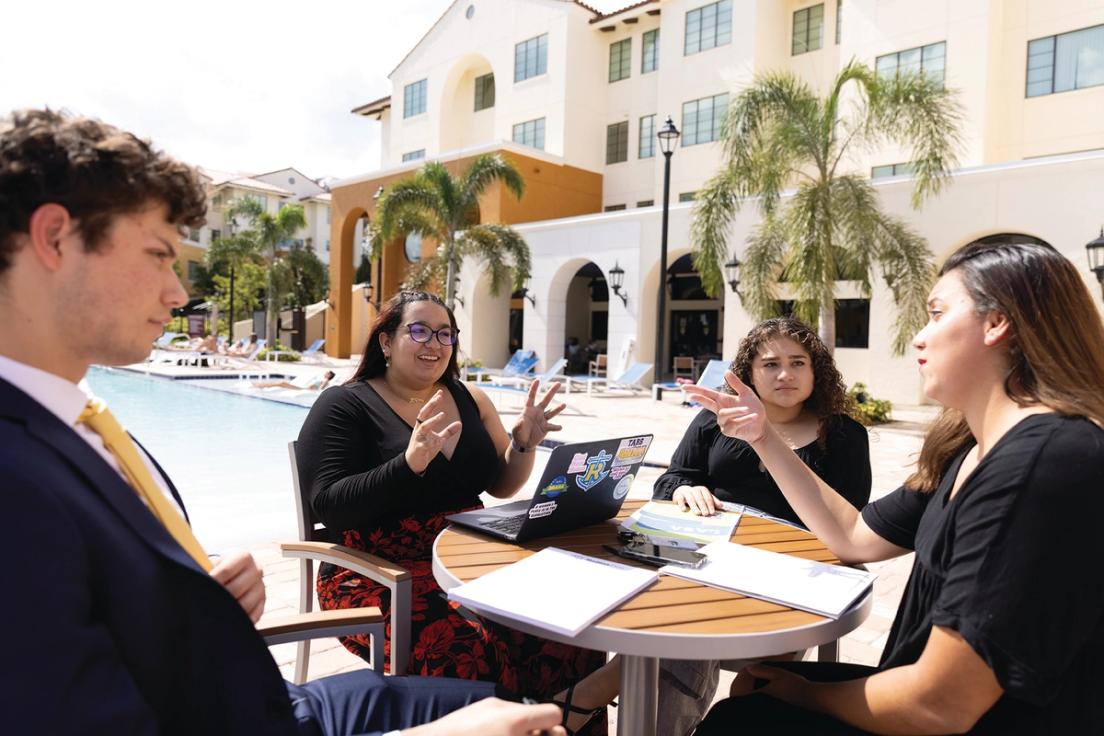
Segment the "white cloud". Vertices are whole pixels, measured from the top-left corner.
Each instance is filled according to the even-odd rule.
[[[152,139],[156,145],[189,162],[215,169],[260,172],[294,166],[311,176],[350,176],[376,168],[379,162],[379,123],[349,114],[353,107],[391,92],[386,76],[448,6],[451,0],[322,0],[315,2],[236,0],[165,3],[118,0],[48,2],[7,3],[4,9],[6,34],[0,50],[0,115],[17,108],[48,105],[94,116]]]

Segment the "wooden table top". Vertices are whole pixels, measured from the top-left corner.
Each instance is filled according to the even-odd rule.
[[[805,629],[808,642],[798,641],[799,646],[810,646],[832,640],[858,625],[869,612],[871,596],[838,621],[667,575],[661,575],[655,583],[597,621],[593,628],[678,636],[741,637]],[[526,557],[549,545],[630,565],[649,566],[622,558],[603,549],[602,544],[617,544],[617,524],[646,502],[628,500],[617,517],[600,524],[516,545],[458,527],[449,527],[439,536],[435,546],[435,564],[458,582],[467,582]],[[832,564],[840,563],[813,534],[764,519],[744,515],[731,541]],[[811,641],[809,629],[825,629],[818,642]],[[773,654],[799,647],[775,641],[764,646],[786,646]],[[447,590],[451,581],[437,579]],[[714,659],[738,655],[717,653]],[[748,656],[761,655],[763,651],[747,652]],[[685,658],[706,658],[688,653]]]

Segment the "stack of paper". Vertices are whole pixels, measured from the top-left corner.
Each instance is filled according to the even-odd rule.
[[[693,569],[669,565],[661,568],[660,572],[833,618],[838,618],[869,590],[876,576],[871,573],[842,566],[832,565],[733,543],[717,542],[698,549],[709,558],[701,568]]]
[[[659,575],[654,571],[620,564],[550,547],[520,561],[450,590],[449,597],[479,612],[485,612],[533,624],[567,635],[574,635],[657,579]]]
[[[720,511],[709,517],[699,516],[691,512],[682,510],[677,504],[667,503],[648,502],[620,524],[622,528],[646,535],[655,543],[679,546],[695,547],[717,541],[726,542],[730,539],[741,517],[740,513]],[[690,544],[679,544],[684,541]]]

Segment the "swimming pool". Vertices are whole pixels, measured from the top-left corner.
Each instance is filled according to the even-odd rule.
[[[105,400],[123,425],[151,452],[175,483],[184,500],[196,535],[209,552],[267,542],[296,539],[298,533],[286,443],[296,438],[309,410],[300,407],[257,399],[118,370],[94,367],[87,376],[93,392]]]

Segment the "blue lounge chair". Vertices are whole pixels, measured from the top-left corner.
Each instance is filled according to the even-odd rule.
[[[519,387],[527,390],[530,382],[535,378],[540,381],[542,389],[548,381],[558,378],[567,378],[563,376],[557,376],[567,365],[567,358],[560,358],[547,370],[540,374],[512,375],[490,376],[490,383],[496,386],[504,386]]]
[[[476,376],[476,381],[481,381],[492,376],[506,376],[521,377],[530,373],[539,360],[533,351],[518,349],[511,357],[505,366],[501,369],[483,369],[467,370],[466,376]]]
[[[604,377],[568,377],[568,383],[577,382],[585,385],[587,394],[591,393],[593,387],[603,387],[607,389],[623,389],[630,390],[634,393],[645,388],[639,382],[652,368],[652,363],[634,363],[615,379]]]

